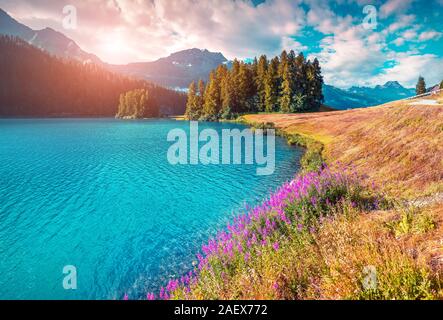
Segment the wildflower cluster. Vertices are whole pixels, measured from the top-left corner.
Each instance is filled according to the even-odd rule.
[[[328,168],[324,168],[318,172],[310,172],[298,176],[293,180],[283,185],[260,205],[251,209],[245,214],[239,215],[212,239],[202,246],[201,253],[197,254],[197,268],[179,279],[170,280],[167,287],[161,288],[158,299],[177,299],[186,298],[203,274],[209,274],[214,278],[224,281],[240,266],[248,265],[253,258],[265,254],[270,251],[276,252],[282,249],[289,238],[298,233],[312,233],[326,219],[330,219],[335,207],[346,202],[352,207],[361,207],[367,203],[362,196],[362,189],[359,185],[357,176],[349,173],[345,170],[333,171]],[[146,298],[150,300],[157,298],[153,293],[149,293]]]

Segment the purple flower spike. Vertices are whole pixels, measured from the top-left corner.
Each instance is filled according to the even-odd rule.
[[[274,250],[277,251],[279,250],[279,243],[277,242],[276,241],[273,245]]]

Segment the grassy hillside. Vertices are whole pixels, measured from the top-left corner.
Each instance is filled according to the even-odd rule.
[[[324,157],[330,163],[340,162],[355,167],[356,171],[362,175],[367,176],[365,180],[370,184],[374,182],[391,195],[409,198],[432,195],[438,192],[443,192],[443,106],[426,106],[416,105],[410,101],[403,101],[372,108],[335,112],[299,115],[295,114],[287,115],[283,114],[249,115],[243,118],[250,123],[272,123],[278,128],[290,134],[295,134],[310,137],[324,144]],[[437,99],[442,99],[442,95]]]
[[[443,206],[442,202],[443,144],[443,106],[424,106],[412,101],[391,103],[375,108],[339,112],[300,114],[261,114],[244,116],[242,120],[254,126],[264,127],[275,126],[290,142],[307,146],[307,151],[303,161],[304,172],[266,199],[262,205],[237,218],[203,247],[195,270],[184,277],[171,280],[158,297],[162,299],[443,299]],[[155,294],[148,294],[148,299],[157,298]]]

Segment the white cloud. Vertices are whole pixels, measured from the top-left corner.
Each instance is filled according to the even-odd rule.
[[[380,7],[380,13],[382,18],[388,17],[388,16],[401,14],[405,12],[405,11],[409,9],[414,0],[388,0],[387,2]]]
[[[431,31],[422,32],[419,36],[419,41],[427,41],[432,39],[434,40],[439,40],[437,39],[441,38],[442,34],[441,32],[438,32],[434,30],[429,30]]]
[[[400,37],[396,39],[392,42],[397,46],[401,46],[404,45],[405,41],[405,39]]]
[[[348,87],[354,85],[366,85],[372,76],[372,73],[375,68],[382,66],[386,59],[384,52],[385,45],[382,37],[378,34],[365,34],[363,28],[354,27],[345,33],[325,38],[321,44],[322,51],[316,55],[320,60],[326,81],[340,87]]]
[[[127,62],[152,60],[169,54],[175,51],[196,47],[222,52],[229,58],[244,58],[264,53],[271,55],[280,53],[284,46],[289,44],[293,47],[303,47],[294,40],[291,44],[285,39],[298,34],[305,22],[305,14],[300,4],[301,0],[269,0],[255,7],[250,0],[227,1],[223,0],[206,0],[202,1],[186,0],[93,0],[89,1],[75,0],[70,1],[78,10],[78,30],[63,30],[61,26],[63,5],[57,0],[30,0],[12,3],[7,0],[0,0],[0,6],[10,10],[15,17],[35,28],[50,26],[73,38],[84,50],[96,53],[106,61],[115,62]]]
[[[405,28],[407,27],[411,27],[413,23],[416,19],[416,16],[414,15],[401,15],[396,21],[389,25],[390,26],[386,29],[390,33],[392,33]]]
[[[348,15],[343,17],[338,15],[331,9],[326,1],[310,1],[310,8],[307,14],[307,23],[312,26],[318,31],[324,34],[337,34],[342,32],[352,26],[353,18]]]
[[[285,50],[287,51],[294,50],[294,52],[301,52],[305,51],[309,49],[307,46],[303,45],[299,42],[290,37],[283,37],[281,47]]]
[[[425,78],[429,86],[440,82],[443,77],[443,59],[433,54],[415,55],[407,53],[396,54],[395,60],[396,64],[391,68],[386,69],[371,80],[373,85],[382,84],[393,79],[398,81],[405,86],[410,87],[414,87],[417,81],[418,76],[421,75]]]
[[[325,81],[339,87],[345,88],[355,85],[365,85],[369,82],[375,68],[382,66],[386,59],[386,55],[385,51],[386,47],[386,34],[364,29],[362,23],[349,16],[341,17],[336,15],[326,4],[322,3],[312,7],[308,14],[308,23],[314,27],[318,31],[328,35],[320,41],[320,52],[310,55],[310,58],[317,57],[321,63]]]
[[[418,38],[417,29],[418,28],[411,28],[413,29],[406,30],[402,35],[404,39],[409,40],[414,40]]]
[[[297,34],[301,29],[305,21],[304,12],[299,5],[299,1],[271,0],[256,6],[248,1],[221,1],[213,0],[201,2],[186,0],[166,1],[156,1],[157,15],[162,24],[170,26],[175,34],[186,43],[183,47],[197,46],[223,52],[229,57],[247,58],[264,52],[270,55],[279,53],[282,49],[283,39]]]

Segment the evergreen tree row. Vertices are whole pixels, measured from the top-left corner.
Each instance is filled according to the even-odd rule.
[[[159,106],[154,97],[150,95],[148,90],[144,89],[138,89],[120,94],[120,100],[118,108],[117,118],[131,119],[135,119],[150,118],[159,117]]]
[[[154,97],[158,107],[162,110],[162,114],[184,114],[186,102],[186,95],[144,81],[130,78],[111,72],[96,64],[85,64],[77,61],[58,58],[39,49],[18,38],[4,36],[0,36],[0,116],[105,116],[114,117],[118,111],[120,94],[137,89],[146,89],[149,93],[149,100]]]
[[[186,117],[191,120],[204,120],[215,121],[221,119],[231,119],[242,113],[265,112],[276,112],[291,113],[318,110],[324,99],[322,92],[323,82],[320,65],[317,59],[312,62],[306,59],[302,53],[296,56],[293,50],[289,54],[284,50],[280,56],[269,61],[264,54],[259,59],[255,58],[251,64],[234,60],[231,68],[221,65],[211,72],[207,85],[201,79],[198,83],[192,82],[189,87],[186,111]]]

